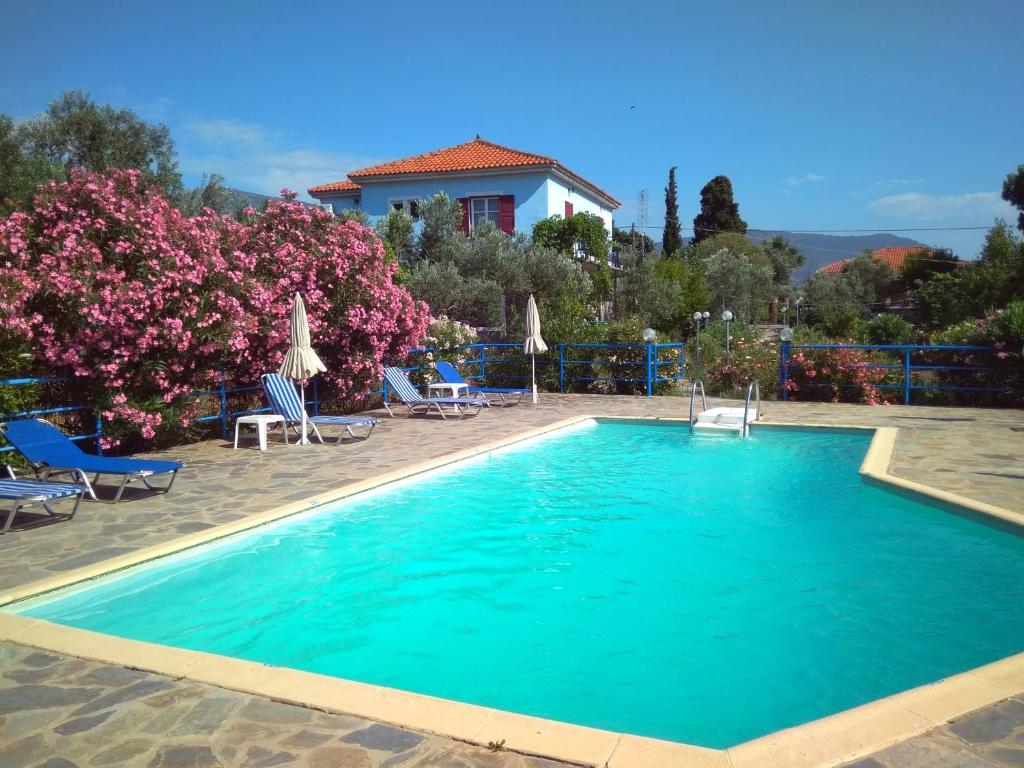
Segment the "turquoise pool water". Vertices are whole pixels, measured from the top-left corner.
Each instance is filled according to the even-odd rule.
[[[864,484],[856,473],[869,442],[869,433],[756,429],[750,439],[689,437],[685,427],[611,421],[575,428],[382,491],[61,597],[21,609],[26,614],[121,636],[256,660],[597,727],[721,748],[974,667],[1024,649],[1024,537]]]

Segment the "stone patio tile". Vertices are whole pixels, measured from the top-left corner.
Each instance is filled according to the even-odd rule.
[[[1024,702],[1017,699],[1009,699],[955,721],[948,726],[949,731],[968,743],[977,744],[989,743],[1006,738],[1017,729],[1024,725]]]

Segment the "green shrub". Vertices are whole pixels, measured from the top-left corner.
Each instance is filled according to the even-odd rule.
[[[860,338],[863,343],[893,345],[913,343],[915,333],[913,326],[900,316],[892,314],[880,314],[863,323],[860,327]]]

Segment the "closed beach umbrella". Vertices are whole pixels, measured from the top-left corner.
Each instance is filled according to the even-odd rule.
[[[312,347],[307,316],[303,300],[300,294],[296,291],[291,316],[291,345],[278,371],[280,375],[300,383],[302,418],[300,444],[308,444],[304,390],[304,382],[317,373],[326,371],[326,368]]]
[[[531,293],[526,309],[525,330],[526,337],[524,341],[523,352],[531,355],[532,395],[532,404],[538,404],[538,394],[535,369],[535,355],[545,353],[548,348],[541,335],[541,324],[539,314],[535,300]]]

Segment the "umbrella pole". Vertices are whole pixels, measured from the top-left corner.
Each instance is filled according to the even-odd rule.
[[[535,406],[539,401],[536,382],[535,363],[535,355],[531,353],[532,391],[532,401]]]
[[[302,412],[301,427],[301,434],[299,444],[310,444],[307,433],[307,417],[304,393],[304,380],[300,385],[300,403]]]

